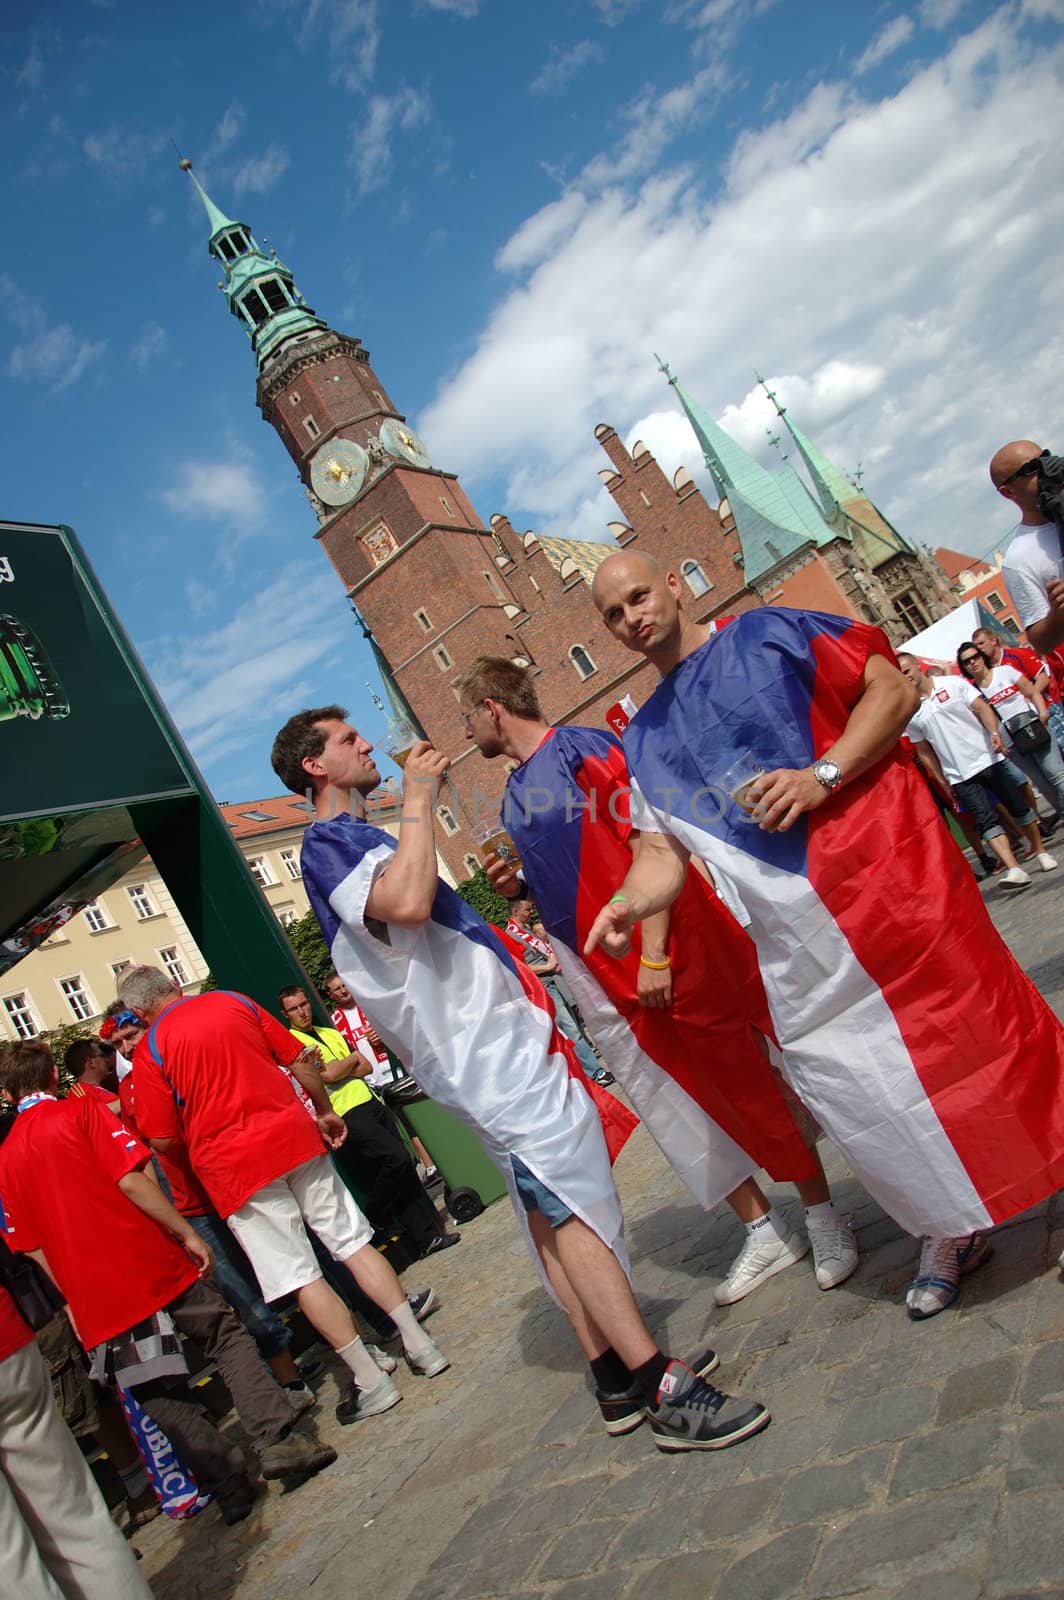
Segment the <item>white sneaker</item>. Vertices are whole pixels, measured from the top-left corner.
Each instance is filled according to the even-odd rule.
[[[851,1276],[859,1264],[859,1256],[849,1220],[840,1218],[822,1222],[811,1221],[807,1218],[806,1225],[812,1249],[817,1283],[822,1290],[828,1290],[841,1284]]]
[[[1030,886],[1030,877],[1022,868],[1016,867],[1005,871],[997,880],[1004,889],[1022,890]]]
[[[777,1273],[796,1263],[809,1253],[811,1247],[809,1239],[797,1229],[790,1232],[785,1239],[781,1239],[770,1225],[752,1234],[748,1234],[740,1254],[733,1263],[726,1278],[715,1288],[714,1298],[717,1305],[728,1305],[739,1301]]]
[[[406,1360],[411,1372],[431,1378],[449,1369],[450,1363],[435,1343],[428,1341],[424,1349],[415,1355],[406,1353]]]
[[[366,1344],[367,1352],[381,1371],[387,1374],[392,1374],[397,1370],[398,1362],[391,1356],[386,1353],[378,1346],[374,1344]]]
[[[1047,852],[1043,851],[1035,855],[1034,860],[1043,872],[1049,872],[1056,869],[1058,865],[1057,859]]]

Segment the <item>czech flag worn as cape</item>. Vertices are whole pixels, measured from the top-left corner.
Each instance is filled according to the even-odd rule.
[[[506,1178],[511,1197],[528,1237],[526,1216],[514,1183],[512,1157],[518,1157],[536,1178],[597,1233],[626,1266],[621,1209],[610,1171],[611,1162],[637,1121],[614,1096],[599,1095],[580,1070],[556,1025],[549,995],[527,967],[518,945],[484,922],[452,888],[439,883],[429,920],[413,928],[367,920],[366,907],[375,880],[394,863],[396,840],[348,814],[313,823],[305,832],[300,856],[305,887],[336,969],[385,1044],[407,1064],[427,1094],[474,1128]]]
[[[639,825],[669,831],[709,866],[724,895],[749,922],[788,1079],[873,1196],[911,1233],[956,1236],[1000,1222],[1043,1199],[1064,1184],[1064,1030],[996,933],[969,869],[918,775],[898,748],[784,833],[764,832],[733,802],[723,775],[745,753],[766,769],[807,767],[839,738],[861,693],[865,667],[872,655],[894,658],[880,630],[834,616],[768,607],[747,613],[676,666],[633,720],[624,737]]]
[[[762,1165],[774,1179],[804,1179],[818,1169],[796,1126],[760,1039],[772,1030],[752,943],[707,883],[693,868],[671,913],[668,946],[674,997],[670,1009],[641,1007],[637,996],[641,947],[638,929],[629,956],[618,962],[600,949],[583,958],[581,952],[594,917],[630,866],[629,776],[619,740],[611,732],[563,725],[551,731],[536,750],[510,777],[504,815],[528,884],[571,990],[603,1055],[664,1152],[700,1201],[710,1209]]]

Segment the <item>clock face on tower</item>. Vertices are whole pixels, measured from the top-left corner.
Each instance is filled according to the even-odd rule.
[[[336,438],[320,448],[312,460],[310,475],[312,488],[319,498],[328,505],[339,506],[355,498],[363,484],[369,463],[367,452],[357,442],[342,438]]]
[[[388,418],[380,425],[380,442],[388,453],[418,467],[427,468],[432,464],[427,448],[415,432],[405,424],[393,418]]]

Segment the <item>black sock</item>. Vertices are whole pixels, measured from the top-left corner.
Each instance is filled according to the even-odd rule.
[[[600,1391],[610,1394],[621,1394],[629,1388],[632,1382],[632,1375],[628,1368],[611,1346],[602,1355],[590,1361],[590,1368],[597,1387]]]
[[[658,1391],[671,1358],[659,1351],[647,1361],[632,1369],[632,1380],[639,1389],[647,1403],[652,1406],[657,1404]]]

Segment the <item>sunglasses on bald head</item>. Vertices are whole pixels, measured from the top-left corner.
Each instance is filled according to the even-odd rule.
[[[1038,456],[1027,461],[1001,482],[998,487],[1004,487],[1021,478],[1027,477],[1037,472],[1041,461],[1050,455],[1050,451],[1046,448]]]

